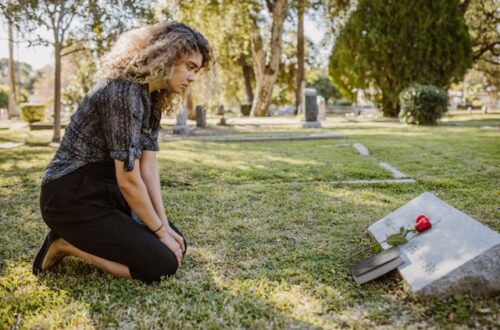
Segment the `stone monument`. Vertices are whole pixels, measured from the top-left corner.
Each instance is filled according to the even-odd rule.
[[[319,109],[318,111],[317,95],[316,90],[312,88],[305,88],[305,121],[302,126],[304,128],[321,128],[321,124],[318,120],[318,115]]]
[[[187,106],[183,105],[180,112],[179,113],[176,118],[176,124],[173,128],[173,133],[176,134],[188,134],[194,129],[187,125],[187,119],[188,111]]]
[[[220,104],[222,105],[217,106],[216,111],[216,115],[223,116],[224,116],[225,112],[225,110],[224,105]]]
[[[321,96],[318,95],[318,119],[319,121],[323,121],[326,120],[326,105],[325,98]]]
[[[206,110],[204,106],[202,105],[197,105],[196,108],[196,126],[200,128],[205,128],[206,126]]]
[[[412,237],[408,237],[409,241],[405,244],[399,246],[404,263],[398,269],[404,279],[409,285],[412,291],[419,296],[424,297],[432,296],[440,298],[444,298],[459,293],[468,292],[473,294],[486,296],[500,293],[500,234],[446,203],[430,193],[426,192],[372,225],[368,229],[371,234],[381,245],[386,250],[389,246],[385,241],[388,235],[399,232],[400,227],[411,228],[415,227],[415,219],[420,215],[426,215],[433,225],[430,229]]]

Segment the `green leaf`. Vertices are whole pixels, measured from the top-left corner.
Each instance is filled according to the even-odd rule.
[[[372,246],[372,253],[375,253],[376,254],[382,251],[382,248],[380,244],[379,244]]]
[[[391,246],[397,246],[402,245],[408,242],[406,238],[405,238],[400,234],[392,234],[387,237],[387,243]]]

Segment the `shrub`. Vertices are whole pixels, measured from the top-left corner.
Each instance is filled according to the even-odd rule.
[[[252,105],[251,103],[242,103],[240,106],[241,113],[245,116],[250,116]]]
[[[0,109],[6,109],[8,108],[9,96],[9,89],[7,86],[1,85],[0,86]]]
[[[46,105],[44,104],[26,103],[20,105],[21,111],[21,118],[29,123],[41,121],[45,118]]]
[[[419,125],[431,125],[436,124],[438,119],[440,119],[447,110],[448,102],[448,97],[445,91],[432,85],[423,85],[415,84],[402,91],[399,96],[401,109],[399,115],[400,120],[408,124]]]

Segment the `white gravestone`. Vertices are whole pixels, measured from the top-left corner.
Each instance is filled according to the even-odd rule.
[[[176,134],[188,134],[194,129],[187,125],[188,110],[187,107],[183,105],[176,118],[176,124],[173,128],[173,133]]]
[[[321,96],[318,95],[317,99],[318,105],[318,119],[319,121],[323,121],[326,120],[326,104],[325,99]]]
[[[451,206],[430,193],[426,192],[372,225],[368,229],[372,236],[386,249],[390,247],[387,243],[381,243],[391,234],[398,232],[400,227],[413,228],[419,215],[426,215],[433,224],[432,228],[412,238],[408,236],[409,242],[399,247],[404,262],[398,269],[404,279],[410,286],[412,291],[420,296],[432,296],[444,298],[457,293],[470,292],[479,295],[492,295],[500,293],[500,234],[476,221],[469,216]]]

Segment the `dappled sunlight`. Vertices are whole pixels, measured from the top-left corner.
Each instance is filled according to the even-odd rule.
[[[169,184],[199,183],[203,181],[213,182],[242,183],[284,181],[332,181],[354,179],[383,179],[391,177],[389,172],[380,168],[371,160],[361,157],[351,148],[337,148],[335,143],[328,141],[300,141],[300,143],[290,143],[276,142],[263,144],[247,143],[208,143],[193,141],[183,141],[168,144],[168,150],[161,151],[160,156],[161,174],[168,178]],[[179,174],[189,172],[188,176]]]
[[[217,148],[217,145],[197,142],[193,142],[189,144],[191,147],[187,148],[182,144],[178,147],[171,142],[168,146],[172,146],[169,150],[160,152],[160,159],[171,161],[173,159],[177,159],[181,158],[185,161],[191,161],[221,167],[241,166],[244,164],[254,164],[267,163],[267,161],[272,161],[296,165],[311,165],[324,164],[310,159],[297,159],[292,156],[299,157],[298,153],[294,155],[291,154],[287,157],[275,155],[283,152],[276,152],[276,150],[249,150],[244,144],[239,146],[231,146],[227,143],[223,144],[223,148]],[[271,151],[273,154],[269,154]]]
[[[489,133],[466,131],[439,131],[432,128],[407,129],[426,136],[419,138],[391,135],[391,129],[373,128],[349,129],[353,134],[347,144],[364,143],[376,158],[388,162],[418,180],[414,185],[396,185],[382,184],[355,186],[330,184],[337,180],[391,177],[369,158],[359,156],[351,146],[338,147],[339,141],[251,143],[210,143],[186,140],[161,144],[160,177],[167,216],[185,235],[189,248],[177,275],[150,286],[134,281],[117,279],[76,258],[68,257],[54,271],[37,278],[31,275],[29,262],[38,249],[47,231],[38,210],[39,185],[42,172],[55,149],[24,147],[0,153],[0,210],[0,222],[7,223],[0,237],[0,277],[2,299],[8,295],[7,307],[0,307],[0,313],[17,310],[24,325],[41,325],[47,329],[48,319],[61,328],[181,328],[343,328],[375,328],[390,324],[400,328],[411,327],[437,309],[440,315],[429,324],[438,325],[447,323],[447,315],[464,306],[462,302],[452,301],[446,305],[431,302],[425,305],[411,299],[409,288],[393,273],[360,287],[355,284],[349,272],[350,260],[345,259],[359,248],[374,243],[365,228],[425,191],[430,191],[496,228],[495,175],[498,171],[495,139]],[[478,304],[487,308],[497,307],[493,300],[481,300]],[[364,131],[372,131],[373,135],[357,135]],[[6,280],[12,287],[2,285]]]
[[[34,168],[38,168],[39,166],[33,164],[33,161],[29,160],[21,160],[23,161],[18,161],[5,163],[0,165],[0,171],[11,171],[26,170],[30,170]]]
[[[383,189],[379,189],[375,190],[367,186],[361,187],[356,187],[356,189],[343,187],[345,188],[332,187],[329,185],[322,185],[318,188],[327,200],[329,197],[333,200],[339,200],[345,203],[353,203],[358,206],[374,208],[378,208],[382,207],[386,208],[394,205],[398,205],[398,199],[392,194],[383,192]],[[414,188],[413,191],[414,195],[418,195]],[[399,196],[399,201],[403,196]]]
[[[2,273],[0,276],[0,301],[2,301],[0,308],[0,314],[3,320],[14,327],[29,328],[47,329],[50,328],[64,328],[95,329],[94,324],[90,316],[88,304],[71,298],[67,291],[48,287],[43,280],[38,278],[31,274],[31,264],[17,260],[3,260],[4,265]]]
[[[311,160],[300,160],[289,158],[274,156],[266,155],[263,159],[263,160],[267,160],[273,162],[278,162],[285,163],[293,165],[325,165],[325,163]]]
[[[326,308],[320,299],[312,295],[310,291],[299,285],[290,285],[285,282],[276,282],[265,279],[251,279],[247,280],[241,279],[233,279],[225,280],[221,278],[215,278],[215,283],[222,289],[227,290],[236,295],[250,296],[260,300],[270,306],[290,317],[290,318],[306,322],[314,326],[332,328],[335,324],[331,322],[332,315],[328,313]]]
[[[211,276],[215,284],[219,290],[226,291],[237,297],[243,297],[255,299],[275,310],[281,313],[288,318],[306,323],[312,326],[331,328],[335,327],[335,319],[334,314],[329,313],[327,308],[323,303],[320,298],[315,296],[312,291],[304,286],[295,284],[291,285],[285,281],[277,282],[265,278],[247,279],[236,278],[232,276],[224,269],[224,265],[218,264],[219,257],[215,255],[205,248],[194,248],[190,255],[203,264],[202,266]],[[330,287],[329,295],[341,299],[340,294]]]

